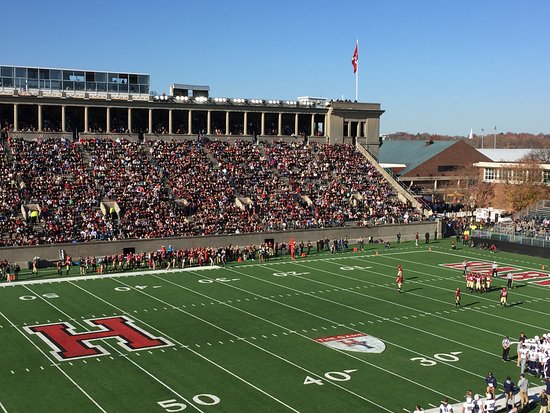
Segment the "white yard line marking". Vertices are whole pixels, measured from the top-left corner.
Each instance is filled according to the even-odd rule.
[[[117,348],[112,345],[109,341],[104,341],[104,344],[112,349],[125,359],[165,388],[177,396],[182,400],[188,405],[192,407],[199,412],[204,413],[201,409],[196,406],[186,398],[154,375],[123,353]],[[54,309],[68,318],[71,316],[59,308],[54,304],[32,290],[28,286],[24,285],[27,290],[36,295],[43,301]],[[75,323],[86,330],[89,329],[85,325],[77,321]]]
[[[445,291],[452,293],[454,290],[449,289],[428,283],[420,283],[424,286]],[[519,321],[509,318],[505,318],[508,320],[517,322],[523,324],[521,325],[537,328],[544,331],[547,328],[528,324],[523,321]],[[517,308],[522,310],[540,314],[547,315],[547,312],[544,312],[519,306]],[[404,260],[398,260],[401,262],[406,262],[428,266],[430,267],[441,268],[441,267],[414,261]],[[480,293],[475,298],[482,300],[488,301],[493,304],[497,304],[496,300],[484,297]],[[383,276],[387,278],[393,278],[393,276],[369,270],[367,272]],[[412,273],[432,276],[432,274],[427,274],[419,271],[409,270],[409,273]],[[379,263],[382,266],[394,269],[394,265]],[[359,281],[361,280],[352,277],[344,276],[343,274],[338,274],[339,276]],[[436,301],[445,302],[428,297],[412,294],[427,299],[431,299]],[[433,275],[434,276],[447,281],[449,279],[441,276]],[[454,305],[453,303],[447,302],[445,303],[449,305]],[[364,262],[364,260],[360,258],[355,259]],[[522,295],[514,292],[514,295]],[[367,271],[367,270],[357,270],[360,271]],[[301,264],[295,263],[297,265]]]
[[[0,312],[0,315],[11,325],[28,341],[51,363],[50,365],[54,367],[61,373],[82,393],[102,412],[107,413],[99,404],[95,399],[94,399],[60,367],[58,363],[56,363],[37,345],[31,340],[31,338],[13,324],[13,322],[5,316],[3,312]]]
[[[138,292],[175,309],[185,314],[217,329],[229,335],[242,341],[251,346],[301,370],[316,378],[323,379],[323,377],[293,362],[258,345],[240,337],[226,329],[186,311],[146,292],[142,290],[138,290]],[[327,381],[327,383],[374,405],[387,412],[391,412],[392,411],[361,395],[354,392],[332,381]],[[154,277],[165,282],[172,284],[208,298],[208,299],[223,303],[223,302],[214,298],[187,288],[180,285],[156,276]],[[129,286],[120,280],[116,280],[118,283]],[[225,304],[230,307],[239,310],[237,307]],[[386,370],[374,365],[373,366],[386,371]],[[392,373],[396,376],[404,379],[399,375]],[[413,381],[410,381],[413,383],[419,385]],[[358,358],[356,359],[362,361],[362,360]],[[442,393],[436,392],[438,394]]]
[[[436,390],[396,373],[348,353],[340,350],[334,350],[347,357],[352,358],[362,363],[378,369],[401,379],[445,397],[458,401],[458,399],[455,399]],[[319,344],[313,339],[279,324],[234,306],[226,304],[228,307],[244,313],[285,330],[294,333],[298,336],[316,344]],[[301,309],[276,301],[276,300],[263,297],[268,300],[281,305],[307,314],[313,317],[319,318],[334,323],[335,322],[320,316],[313,314]],[[205,294],[196,291],[171,281],[162,279],[162,280],[179,288],[184,289],[198,295],[211,299],[222,302]],[[261,296],[236,286],[228,284],[229,287],[234,288],[252,295],[256,295]],[[162,302],[163,300],[155,297],[151,297]],[[209,324],[213,325],[212,323],[201,319],[203,321]],[[121,280],[116,280],[120,283],[124,284]],[[200,319],[198,316],[190,315],[196,318]],[[476,375],[476,377],[485,377],[480,375]],[[287,360],[288,363],[295,364],[291,362]],[[329,382],[331,384],[336,385],[335,383]],[[237,271],[231,270],[231,271],[239,273]],[[412,352],[416,354],[421,354],[416,352]],[[338,328],[337,326],[333,326],[334,328]],[[281,358],[277,354],[276,357]],[[370,399],[369,402],[374,403]],[[263,351],[270,352],[264,349]],[[248,275],[242,274],[248,277]]]
[[[256,390],[262,394],[272,399],[291,410],[297,412],[294,408],[288,405],[279,399],[244,379],[236,374],[196,351],[152,325],[134,316],[131,317],[144,325],[166,337],[176,344],[177,344],[191,352],[191,353],[209,363]],[[76,284],[72,283],[71,284],[100,301],[109,305],[120,313],[126,313],[123,309]],[[235,341],[231,340],[229,341],[233,342]]]
[[[133,272],[110,273],[90,275],[64,277],[29,280],[16,281],[8,283],[0,283],[0,287],[10,287],[20,285],[25,285],[48,284],[55,282],[66,282],[83,281],[115,278],[159,274],[167,274],[192,271],[199,271],[217,269],[223,268],[218,266],[205,266],[203,267],[192,267],[181,269],[159,270],[149,270]]]
[[[8,413],[8,412],[4,405],[0,402],[0,407],[4,413]]]

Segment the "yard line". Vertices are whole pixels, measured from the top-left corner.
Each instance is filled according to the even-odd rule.
[[[198,295],[212,299],[226,305],[231,308],[244,313],[295,334],[313,343],[318,344],[315,340],[296,331],[247,311],[223,302],[207,295],[186,287],[174,282],[154,276],[179,288],[184,289]],[[424,388],[442,396],[448,397],[454,400],[459,400],[426,386],[377,365],[338,349],[333,349],[346,357],[352,358],[362,363],[378,369],[423,388]],[[249,291],[233,285],[227,284],[227,286],[243,291],[247,293],[261,297],[267,300],[292,309],[298,311],[305,313],[313,317],[316,317],[332,323],[337,324],[336,322],[298,308],[280,302],[273,299],[256,294]],[[427,356],[402,347],[402,348],[418,355]],[[389,343],[401,348],[401,346],[388,342]],[[162,301],[160,298],[152,297],[153,298]],[[210,322],[200,319],[207,323],[211,324]],[[201,319],[196,316],[192,315],[190,316]],[[117,282],[124,284],[118,279]],[[478,377],[485,377],[480,375],[475,376]],[[231,271],[239,273],[239,272],[232,270]],[[475,374],[469,371],[470,374]],[[246,274],[241,274],[244,275],[248,277]],[[303,293],[309,295],[311,294],[305,293]]]
[[[168,390],[174,394],[179,397],[189,405],[199,412],[204,413],[203,411],[188,400],[183,396],[155,376],[137,363],[128,357],[122,357],[127,360],[149,376]],[[47,300],[40,294],[36,293],[27,286],[25,284],[24,287],[54,309],[68,318],[72,318],[68,314],[59,308],[54,304]],[[104,343],[107,345],[120,355],[123,356],[127,356],[109,342],[105,341]],[[85,325],[77,321],[74,323],[85,329],[88,329]]]
[[[346,291],[358,294],[364,297],[370,298],[390,304],[405,308],[405,309],[418,312],[420,316],[425,317],[424,316],[428,315],[470,328],[479,330],[485,333],[490,333],[502,337],[501,333],[494,332],[452,319],[434,314],[398,303],[367,294],[346,290],[338,286],[334,291]],[[398,323],[394,321],[396,323],[423,333],[434,335],[452,342],[456,342],[455,341],[442,336],[435,335],[435,333],[430,333],[424,330],[415,328],[406,324]],[[269,281],[237,272],[240,274],[281,287],[283,286]],[[379,315],[351,307],[356,310],[381,319],[385,319],[384,317]],[[307,278],[308,281],[314,282],[333,287],[333,285],[309,278]],[[329,301],[342,306],[346,306],[348,305],[325,299],[324,300]],[[488,352],[475,348],[475,349],[486,353]],[[379,284],[371,283],[377,286]],[[295,290],[289,287],[285,287],[293,290]],[[455,343],[465,345],[459,342]],[[312,267],[308,267],[307,268],[312,269]],[[331,271],[330,274],[334,274]],[[233,284],[232,287],[236,287]],[[390,286],[385,288],[391,288]],[[387,321],[392,321],[388,319]],[[302,279],[306,280],[306,278]],[[359,280],[353,279],[359,281]]]
[[[413,273],[437,277],[438,279],[447,280],[449,279],[447,278],[433,274],[427,274],[420,271],[412,270],[408,270],[408,272]],[[454,290],[441,287],[429,283],[425,283],[421,285],[423,285],[432,288],[444,290],[450,293],[454,291]],[[444,267],[435,266],[430,264],[425,264],[421,262],[405,260],[400,260],[400,262],[407,262],[415,264],[419,264],[431,267],[444,268]],[[537,310],[521,307],[517,307],[522,310],[540,314],[547,315],[547,312],[542,312]],[[481,300],[489,301],[493,304],[495,304],[496,300],[484,297],[481,295],[476,296]],[[368,270],[359,270],[381,275],[387,278],[394,278],[386,274]],[[379,262],[378,265],[394,269],[393,265],[388,264],[384,264]],[[370,262],[357,257],[358,258],[352,258],[363,262]],[[514,292],[514,295],[518,295],[527,297],[534,298],[529,296],[523,295],[519,293]],[[529,326],[534,327],[541,329],[545,328],[541,327],[529,325]],[[522,323],[524,326],[529,324]],[[428,298],[430,297],[420,296],[423,297]],[[511,321],[516,321],[512,319]]]
[[[441,269],[453,271],[455,273],[461,273],[461,270],[458,270],[441,266],[439,265],[429,264],[419,261],[412,261],[403,259],[399,261],[412,263],[429,267],[434,268],[441,270]],[[545,298],[535,297],[519,292],[514,292],[514,295],[517,296],[526,297],[532,299],[539,299],[545,301],[550,301],[550,298]],[[439,275],[433,274],[424,274],[427,275],[432,275],[440,279],[448,279]],[[371,262],[363,260],[359,257],[352,257],[365,262]],[[446,254],[445,252],[437,251],[433,251],[441,254]],[[525,309],[526,310],[530,310],[536,312],[535,310]],[[383,264],[379,264],[384,266],[388,264]],[[420,273],[419,271],[415,271],[413,272]],[[547,314],[545,313],[538,312],[542,314]],[[390,259],[396,259],[391,257]],[[546,288],[545,286],[540,288]],[[531,284],[526,284],[529,285]]]
[[[211,322],[186,311],[146,292],[142,290],[135,290],[138,292],[164,304],[174,309],[213,327],[237,339],[242,341],[251,346],[301,370],[319,379],[323,379],[323,377],[293,362],[258,345],[238,336],[230,331]],[[391,412],[392,411],[370,400],[365,397],[350,390],[332,381],[327,381],[327,383],[355,396],[374,405],[387,412]],[[169,281],[155,275],[154,277],[192,292],[206,297],[212,300],[233,308],[237,308],[218,299],[202,294],[173,282]],[[126,286],[131,287],[131,286],[117,279],[115,281]],[[404,379],[403,377],[394,373],[390,373],[392,374]],[[375,367],[381,369],[380,367],[373,365]],[[434,392],[440,395],[442,394],[438,392]],[[290,329],[284,328],[286,330]]]
[[[223,268],[218,266],[204,266],[202,267],[191,267],[180,269],[172,269],[168,270],[164,269],[158,270],[148,270],[132,272],[108,273],[104,274],[84,275],[80,276],[62,277],[39,279],[15,281],[7,283],[1,283],[0,287],[11,287],[19,285],[27,285],[46,284],[63,282],[84,281],[103,279],[108,279],[116,277],[123,277],[140,276],[152,274],[158,274],[175,273],[191,271],[199,271]]]
[[[410,328],[416,331],[425,333],[460,345],[464,347],[470,348],[470,345],[454,340],[401,323],[394,320],[371,313],[364,310],[360,309],[328,299],[309,294],[310,293],[303,293],[306,295],[360,312],[377,317],[379,321],[388,321],[404,327]],[[268,300],[297,311],[303,312],[309,315],[341,326],[345,326],[327,318],[287,304],[271,299]],[[481,378],[486,377],[446,362],[438,361],[448,366],[462,371],[468,374]],[[433,358],[411,349],[386,340],[389,344],[410,352],[416,355],[420,355],[427,358],[431,359]],[[277,323],[271,321],[257,315],[235,307],[229,306],[240,311],[279,327],[283,327]],[[242,275],[276,285],[280,287],[290,289],[296,291],[294,288],[281,285],[244,274],[240,274]],[[246,292],[250,294],[258,295],[234,285],[223,284],[235,289]],[[500,358],[499,356],[478,348],[478,351]],[[188,288],[172,282],[166,281],[184,289],[189,290]],[[347,353],[343,352],[344,355],[351,356]],[[203,293],[194,292],[200,295]],[[309,337],[305,337],[311,340]]]
[[[387,286],[382,286],[379,284],[341,274],[317,268],[315,268],[315,271],[323,272],[329,274],[339,277],[361,282],[371,285],[379,286],[380,288],[393,289],[393,287]],[[532,327],[541,330],[546,330],[546,327],[535,326],[521,321],[499,316],[495,314],[491,314],[492,317],[502,319],[508,322],[514,322],[522,325]],[[341,290],[371,298],[393,304],[401,306],[401,304],[382,299],[378,297],[348,290],[341,287],[337,287]],[[439,302],[451,306],[455,305],[449,302],[409,292],[408,294],[424,299]],[[331,284],[312,279],[313,278],[303,278],[301,279],[329,286],[335,287]],[[313,269],[297,262],[293,262],[290,264],[310,269]],[[394,278],[385,274],[369,270],[368,272],[384,276],[385,277]],[[487,313],[471,308],[467,311],[477,312],[483,314]],[[493,334],[503,336],[507,334],[491,332]],[[469,326],[472,328],[476,328],[487,332],[488,330],[481,329],[474,326]],[[411,307],[403,306],[417,311],[422,312],[422,310],[417,310]],[[453,320],[443,317],[439,317],[448,320]]]
[[[102,412],[107,413],[107,411],[101,407],[98,402],[97,402],[77,383],[59,366],[59,364],[54,361],[37,345],[22,331],[18,328],[15,325],[10,319],[8,319],[4,313],[0,311],[0,315],[13,327],[27,340],[51,363],[50,365],[56,368],[60,372],[81,392]],[[4,410],[5,411],[4,407],[2,406]]]
[[[4,405],[0,402],[0,407],[4,413],[8,413],[8,412]]]

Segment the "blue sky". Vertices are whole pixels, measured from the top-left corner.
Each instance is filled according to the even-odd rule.
[[[275,99],[294,99],[298,96],[317,96],[354,99],[355,81],[351,62],[355,41],[359,37],[359,97],[360,101],[379,102],[386,111],[381,122],[381,133],[401,132],[467,135],[472,127],[475,133],[492,130],[494,124],[499,132],[550,133],[550,1],[468,0],[455,1],[433,0],[351,0],[293,1],[289,0],[163,1],[41,1],[29,0],[25,2],[4,2],[2,9],[2,56],[0,63],[19,65],[141,72],[150,73],[153,91],[167,92],[171,83],[210,85],[212,96]]]

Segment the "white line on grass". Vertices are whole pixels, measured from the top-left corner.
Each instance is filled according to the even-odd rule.
[[[203,294],[174,282],[155,276],[156,277],[179,288],[189,291],[195,294],[215,300],[231,308],[244,313],[285,330],[316,344],[319,344],[313,339],[279,324],[244,310]],[[366,364],[418,386],[431,391],[441,396],[449,397],[454,400],[458,400],[444,394],[436,390],[384,368],[343,351],[335,349],[334,350],[347,357],[355,359],[361,363]],[[228,286],[240,290],[252,295],[255,295],[267,300],[292,309],[298,311],[305,313],[313,317],[319,318],[332,323],[333,324],[340,324],[325,318],[308,312],[304,310],[285,304],[270,298],[259,295],[233,285],[226,284]],[[156,300],[161,300],[155,297],[154,297]],[[400,346],[394,344],[395,346],[400,347]],[[304,294],[309,295],[309,293],[305,293]],[[413,352],[416,354],[421,354],[419,353]],[[121,283],[123,282],[116,280]],[[236,272],[238,271],[230,270]],[[206,322],[210,324],[207,320]],[[330,382],[328,383],[335,384]]]
[[[199,412],[204,413],[203,411],[192,403],[186,398],[147,370],[123,353],[117,348],[113,346],[109,341],[103,342],[111,348],[126,360],[127,360],[132,364],[145,373],[168,390],[177,396],[187,404],[192,407]],[[54,309],[68,318],[72,318],[68,314],[59,308],[54,304],[47,300],[39,294],[36,294],[35,292],[25,285],[24,287]],[[85,325],[77,321],[75,324],[78,324],[81,328],[88,329]]]
[[[8,413],[8,412],[4,405],[0,402],[0,407],[4,413]]]
[[[320,379],[323,379],[323,377],[279,355],[272,352],[233,333],[228,330],[200,317],[199,317],[165,301],[142,290],[135,290],[140,293],[147,296],[191,317],[215,328],[237,339],[242,341],[251,346],[301,370]],[[327,381],[327,383],[344,391],[372,404],[380,408],[385,411],[391,412],[392,411],[372,401],[367,398],[331,381]],[[187,288],[157,276],[154,277],[182,288],[187,289]],[[130,286],[119,280],[114,280],[117,282],[126,286]],[[220,301],[212,297],[208,299],[220,302]],[[193,290],[188,289],[194,293],[200,294]],[[224,305],[236,308],[227,304]]]
[[[15,281],[7,283],[1,283],[0,287],[10,287],[20,285],[29,285],[46,284],[64,282],[83,281],[103,279],[108,279],[118,277],[124,277],[139,276],[153,274],[162,274],[177,273],[191,271],[199,271],[223,268],[218,266],[204,266],[202,267],[190,267],[182,269],[145,270],[145,271],[112,273],[88,275],[64,277],[50,278]]]
[[[455,273],[461,273],[461,270],[458,270],[438,265],[424,263],[424,262],[405,260],[403,259],[399,261],[412,263],[425,266],[436,269],[441,270],[447,270],[451,271]],[[516,296],[526,297],[532,299],[537,299],[543,301],[550,301],[550,298],[535,297],[515,291],[514,294]],[[448,278],[434,274],[428,274],[422,273],[418,271],[410,271],[413,272],[420,273],[426,275],[432,275],[438,279],[448,280]],[[433,250],[432,252],[442,254],[446,254],[448,253]],[[365,261],[359,257],[351,257],[361,261]],[[536,287],[547,288],[549,287],[545,287],[538,286]],[[391,257],[394,261],[397,258]],[[384,266],[386,264],[379,264]],[[364,262],[370,262],[369,260]],[[545,312],[541,314],[546,314]],[[523,269],[530,270],[525,268]]]
[[[200,354],[178,340],[170,336],[164,332],[150,324],[132,315],[132,318],[165,336],[175,343],[179,345],[202,359],[218,368],[249,386],[295,412],[299,412],[298,411],[274,396],[254,385],[241,377],[215,362]],[[80,289],[98,300],[107,304],[121,313],[127,314],[127,312],[109,301],[104,299],[76,284],[71,282],[70,284]]]
[[[102,412],[107,413],[99,404],[99,403],[92,398],[81,386],[77,383],[56,363],[39,347],[22,331],[18,328],[15,325],[11,320],[6,317],[3,312],[0,312],[0,315],[26,339],[51,363],[51,366],[55,367],[58,371],[62,373],[75,387],[81,392]]]
[[[328,286],[336,287],[341,290],[382,301],[396,305],[403,306],[400,304],[382,299],[375,296],[371,296],[366,294],[348,290],[344,288],[335,286],[331,284],[304,277],[302,279]],[[315,271],[323,272],[335,276],[365,283],[371,285],[379,286],[380,288],[393,289],[393,287],[388,286],[383,286],[379,284],[363,280],[326,270],[315,268]],[[508,322],[514,322],[522,325],[523,326],[529,326],[541,330],[545,330],[545,328],[526,323],[521,321],[499,316],[493,313],[491,317],[505,320]],[[409,292],[406,294],[424,299],[442,303],[449,306],[453,306],[455,305],[447,301],[441,300],[434,298]],[[393,278],[385,274],[369,270],[367,271],[370,273],[377,274],[386,277]],[[299,263],[294,262],[291,264],[301,267],[312,269],[312,268]],[[486,315],[486,313],[469,307],[468,311],[477,312]],[[419,312],[423,312],[422,310],[418,310],[410,307],[404,306],[404,307],[412,309]],[[492,333],[500,336],[507,335],[500,333]],[[439,317],[447,320],[454,321],[454,320],[444,317]],[[469,326],[472,328],[477,328],[474,326]],[[479,329],[483,331],[488,331],[483,329]],[[436,316],[438,315],[430,314],[432,315]]]
[[[438,289],[446,291],[450,293],[454,292],[454,289],[449,289],[428,283],[420,283],[423,285],[431,288]],[[420,271],[408,270],[409,273],[414,273],[423,275],[427,275],[436,277],[441,280],[450,280],[445,277],[432,274],[427,274]],[[542,312],[537,310],[531,309],[525,307],[519,306],[518,309],[543,315],[547,315],[547,312]],[[398,260],[402,262],[425,265],[430,267],[443,268],[438,266],[433,266],[429,264],[425,264],[420,262],[405,260]],[[496,304],[496,300],[484,297],[481,294],[476,297],[482,300],[488,301],[493,304]],[[519,322],[524,325],[544,330],[544,327],[530,325],[521,321],[517,321],[512,319],[507,318],[507,320]],[[367,272],[376,274],[381,275],[387,278],[394,278],[386,274],[368,270]],[[384,264],[379,262],[378,265],[394,269],[394,266],[389,264]],[[363,262],[369,262],[357,257],[353,259]],[[359,281],[361,280],[351,277],[341,276],[355,280]],[[423,296],[415,294],[414,295],[425,298],[432,299],[429,297]],[[514,295],[521,295],[514,292]],[[448,305],[454,305],[452,304],[447,302]],[[366,271],[364,270],[358,270],[361,271]],[[535,298],[528,296],[526,297]],[[433,299],[437,301],[439,300]]]

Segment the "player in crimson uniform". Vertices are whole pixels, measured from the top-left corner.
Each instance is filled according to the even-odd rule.
[[[461,307],[461,302],[460,304],[461,298],[461,292],[459,287],[457,287],[455,293],[455,307]]]
[[[500,301],[501,307],[506,307],[507,305],[507,300],[508,292],[506,288],[507,287],[503,287],[500,293]]]
[[[398,292],[400,293],[402,292],[403,278],[403,270],[402,265],[398,265],[397,268],[398,271],[397,274],[396,282],[398,287]]]

